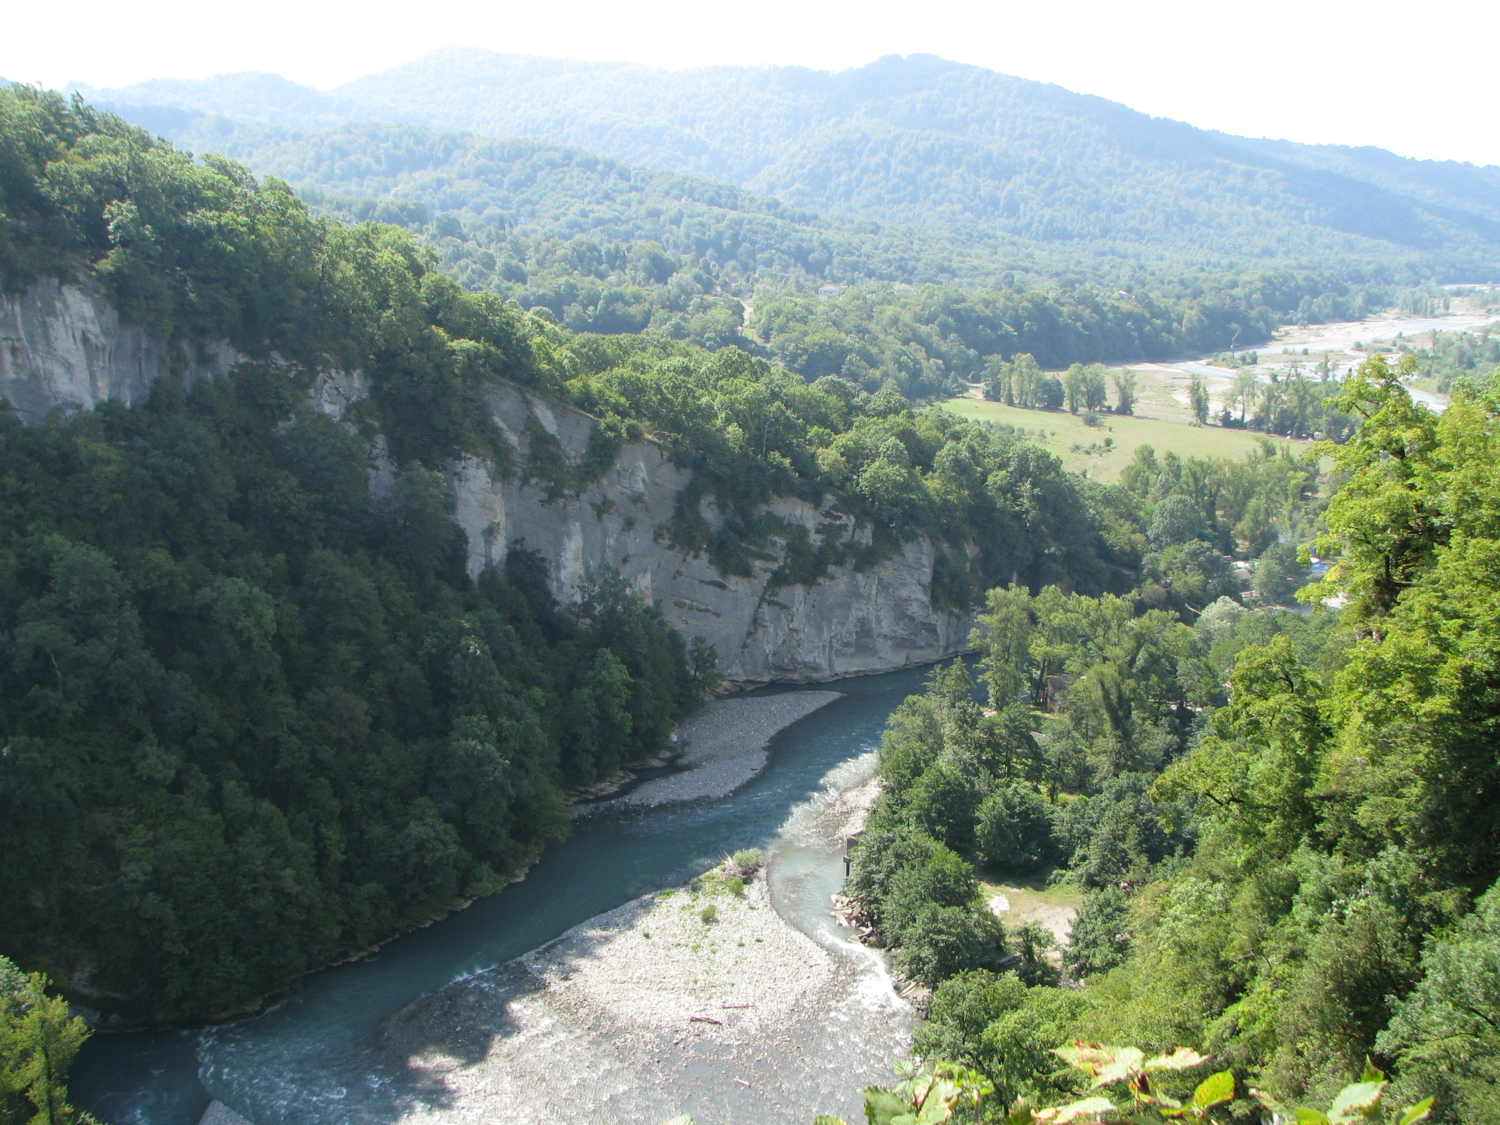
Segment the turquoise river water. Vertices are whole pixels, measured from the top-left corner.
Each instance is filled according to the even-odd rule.
[[[570,839],[549,849],[525,880],[437,923],[399,938],[369,957],[315,974],[297,993],[257,1016],[200,1029],[96,1035],[86,1044],[72,1070],[72,1101],[110,1125],[193,1125],[212,1098],[222,1099],[261,1125],[302,1125],[330,1121],[382,1122],[397,1117],[401,1092],[383,1088],[355,1069],[356,1044],[396,1010],[435,989],[536,948],[581,922],[647,892],[681,883],[737,847],[777,847],[790,815],[826,790],[829,772],[875,749],[887,717],[905,696],[918,689],[926,668],[815,685],[847,695],[780,732],[772,742],[767,769],[740,790],[716,800],[604,813],[582,819]],[[826,895],[842,881],[842,857],[831,851],[816,855],[789,844],[788,880],[776,897],[778,910],[820,941],[832,936]]]

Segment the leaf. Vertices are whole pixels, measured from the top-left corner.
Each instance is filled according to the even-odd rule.
[[[1076,1040],[1072,1045],[1054,1049],[1052,1053],[1056,1054],[1071,1066],[1092,1073],[1097,1073],[1099,1069],[1113,1063],[1116,1049]]]
[[[1209,1060],[1191,1048],[1181,1047],[1145,1061],[1142,1068],[1148,1071],[1165,1070],[1178,1070],[1187,1069],[1201,1065]]]
[[[843,1119],[830,1115],[819,1115],[814,1120],[812,1125],[848,1125]]]
[[[1377,1106],[1386,1083],[1381,1081],[1365,1081],[1344,1087],[1335,1099],[1327,1115],[1335,1125],[1366,1115],[1365,1111]]]
[[[1330,1125],[1329,1119],[1321,1112],[1315,1109],[1298,1108],[1293,1111],[1293,1120],[1300,1125]]]
[[[1127,1080],[1139,1071],[1144,1060],[1144,1053],[1133,1047],[1119,1048],[1115,1059],[1107,1065],[1097,1070],[1093,1085],[1100,1086]]]
[[[898,1116],[911,1114],[913,1108],[911,1103],[887,1089],[879,1087],[869,1087],[863,1093],[865,1105],[866,1120],[871,1125],[890,1125]]]
[[[1094,1097],[1066,1105],[1040,1111],[1036,1116],[1040,1121],[1055,1122],[1059,1125],[1086,1117],[1117,1113],[1116,1108],[1108,1098]]]
[[[1398,1125],[1413,1125],[1417,1122],[1427,1119],[1430,1113],[1433,1102],[1433,1098],[1428,1098],[1406,1109],[1398,1121]]]
[[[1210,1076],[1197,1086],[1189,1103],[1191,1109],[1200,1111],[1233,1099],[1235,1094],[1235,1081],[1231,1071],[1222,1071]]]
[[[694,1120],[691,1114],[682,1114],[662,1124],[665,1125],[694,1125]]]

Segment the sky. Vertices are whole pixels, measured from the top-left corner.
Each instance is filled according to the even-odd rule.
[[[17,3],[0,38],[0,75],[15,81],[112,87],[156,77],[195,78],[246,70],[267,71],[325,90],[451,44],[540,56],[636,62],[671,69],[710,65],[798,65],[834,70],[858,66],[884,55],[926,52],[1116,100],[1141,111],[1235,134],[1386,148],[1403,156],[1500,164],[1500,97],[1494,84],[1493,46],[1500,41],[1500,1],[1454,0],[1429,10],[1387,0],[1256,0],[1255,4],[1205,0],[996,0],[986,3],[969,0],[757,0],[753,3],[694,0],[575,0],[562,4],[523,0],[363,0],[358,4],[316,0],[259,0],[253,5],[205,4],[200,0],[72,0],[65,8]]]

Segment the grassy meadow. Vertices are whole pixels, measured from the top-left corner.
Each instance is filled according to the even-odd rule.
[[[1100,415],[1097,427],[1086,425],[1082,415],[1014,407],[970,397],[956,397],[943,404],[945,408],[968,419],[1004,424],[1026,431],[1027,439],[1039,442],[1061,458],[1066,468],[1102,481],[1114,481],[1140,445],[1152,445],[1160,455],[1170,450],[1183,457],[1216,457],[1237,459],[1254,450],[1265,436],[1256,432],[1193,424],[1188,410],[1172,394],[1170,380],[1142,372],[1135,416]],[[1273,439],[1305,449],[1310,443]]]

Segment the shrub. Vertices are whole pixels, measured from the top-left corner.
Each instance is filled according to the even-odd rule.
[[[730,861],[736,869],[744,873],[752,873],[760,869],[764,862],[764,856],[761,850],[757,848],[746,848],[735,851],[730,857]]]
[[[711,902],[703,908],[699,913],[699,917],[703,923],[708,924],[714,921],[717,916],[717,906]]]

